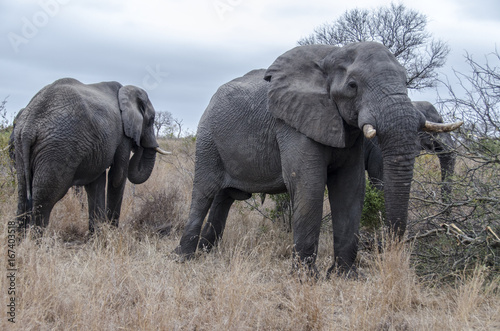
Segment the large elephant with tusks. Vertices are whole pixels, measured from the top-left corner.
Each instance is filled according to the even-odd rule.
[[[322,45],[299,46],[283,54],[266,70],[255,70],[220,87],[212,98],[200,121],[197,133],[195,174],[189,218],[176,251],[183,259],[192,257],[197,248],[209,249],[222,237],[229,209],[234,201],[248,199],[253,192],[276,193],[288,191],[291,197],[293,212],[292,223],[295,261],[299,261],[314,273],[323,210],[322,205],[326,185],[332,212],[335,263],[328,271],[328,276],[335,268],[338,273],[355,272],[354,264],[358,245],[357,236],[364,197],[365,183],[363,155],[363,134],[369,138],[378,137],[383,155],[387,220],[392,231],[400,236],[405,232],[409,194],[415,156],[415,144],[419,130],[452,130],[461,124],[450,125],[427,123],[423,114],[414,107],[407,94],[405,70],[387,48],[376,42],[362,42],[339,47]],[[202,230],[205,217],[210,209],[208,219]]]

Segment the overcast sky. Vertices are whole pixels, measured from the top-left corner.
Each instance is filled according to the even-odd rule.
[[[218,86],[255,68],[266,68],[281,54],[297,45],[297,41],[313,32],[314,28],[324,23],[333,21],[347,10],[358,8],[374,8],[391,3],[387,0],[308,0],[183,0],[2,0],[0,4],[0,101],[8,96],[7,108],[11,116],[28,103],[32,96],[44,86],[61,77],[73,77],[85,83],[115,80],[123,84],[137,85],[146,89],[157,111],[167,110],[183,121],[185,128],[195,131],[200,117]],[[429,21],[428,30],[436,38],[447,42],[451,49],[447,64],[440,72],[451,77],[453,68],[463,72],[468,69],[464,61],[465,51],[471,53],[478,62],[483,62],[485,55],[500,47],[500,0],[405,0],[399,2],[426,15]],[[424,93],[412,93],[412,100],[425,99],[434,103],[437,92],[431,90]]]

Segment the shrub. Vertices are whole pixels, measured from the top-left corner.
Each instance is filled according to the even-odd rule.
[[[486,56],[486,64],[479,64],[467,53],[466,60],[472,70],[466,74],[454,72],[459,84],[445,84],[449,92],[449,99],[441,99],[441,114],[450,121],[461,119],[464,123],[460,129],[453,133],[457,145],[455,173],[449,180],[452,190],[446,203],[439,196],[440,180],[432,176],[431,163],[421,164],[423,157],[417,160],[410,202],[408,231],[410,238],[418,239],[415,245],[414,258],[419,275],[439,279],[454,279],[456,275],[465,272],[473,273],[477,265],[485,266],[495,273],[500,272],[500,242],[498,235],[500,228],[500,151],[500,95],[498,87],[500,86],[500,54],[496,52]]]
[[[164,236],[180,232],[182,229],[185,221],[180,210],[181,206],[184,202],[177,187],[169,187],[169,190],[163,190],[155,191],[143,196],[139,196],[143,201],[134,215],[131,222],[131,227],[139,233],[156,234]]]
[[[366,183],[365,199],[364,201],[361,219],[361,225],[369,230],[376,230],[380,228],[383,223],[383,220],[385,216],[385,204],[384,193],[373,186],[369,180]]]
[[[16,173],[15,169],[14,164],[9,155],[9,147],[8,149],[9,140],[12,130],[12,126],[5,128],[0,130],[0,188],[1,192],[9,194],[9,195],[14,193],[16,182]],[[4,197],[1,196],[4,194],[0,194],[0,199]]]
[[[291,204],[291,201],[289,193],[282,193],[270,195],[270,199],[275,203],[275,207],[269,210],[269,216],[274,222],[279,221],[289,233],[292,229],[292,218],[293,212]]]

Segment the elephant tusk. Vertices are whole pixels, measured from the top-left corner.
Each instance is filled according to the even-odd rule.
[[[8,150],[12,147],[11,146],[9,143],[6,147],[1,150],[3,152]]]
[[[363,132],[366,138],[371,139],[375,137],[376,136],[376,132],[375,128],[371,125],[369,124],[367,124],[363,126]]]
[[[155,150],[157,153],[164,155],[169,155],[173,153],[171,152],[165,151],[158,147],[156,147]]]
[[[455,130],[460,127],[463,123],[463,121],[459,121],[454,123],[438,123],[427,121],[426,121],[424,126],[423,131],[439,133],[444,132],[449,132]]]

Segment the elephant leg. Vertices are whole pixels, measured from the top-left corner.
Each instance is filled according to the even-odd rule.
[[[32,233],[35,237],[42,236],[45,228],[48,226],[49,221],[51,212],[56,202],[64,196],[64,192],[59,199],[46,198],[46,195],[41,195],[34,189],[33,200],[33,209],[30,216],[30,224],[36,227],[32,229]]]
[[[39,230],[43,231],[42,229],[48,226],[51,212],[56,202],[61,199],[64,195],[64,193],[60,194],[60,197],[57,199],[48,198],[45,194],[41,195],[34,189],[33,200],[33,207],[32,216],[34,225],[41,228]]]
[[[199,243],[198,248],[206,251],[210,251],[222,237],[229,211],[231,206],[235,200],[228,191],[226,188],[217,193],[211,205],[208,220],[203,228]]]
[[[27,192],[26,181],[23,174],[18,173],[18,201],[16,219],[20,231],[24,231],[30,225],[31,221],[31,211],[32,207],[31,205],[32,201],[28,201]]]
[[[192,195],[190,211],[188,220],[184,228],[183,233],[179,244],[174,251],[178,255],[183,259],[190,259],[193,257],[198,245],[202,225],[215,197],[220,190],[220,187],[213,181],[207,182],[207,178],[212,178],[218,181],[216,177],[211,177],[203,175],[203,170],[195,169],[195,176]]]
[[[109,170],[108,175],[107,197],[106,198],[107,219],[110,223],[112,225],[117,227],[118,226],[121,209],[126,182],[126,169],[122,172],[122,168],[114,166]]]
[[[298,268],[299,264],[306,267],[309,272],[316,275],[317,271],[315,265],[319,242],[322,215],[325,184],[316,185],[316,188],[308,187],[302,183],[295,183],[291,189],[292,208],[293,208],[292,224],[294,243],[294,268]]]
[[[354,263],[356,258],[358,246],[358,233],[362,210],[365,190],[365,180],[364,169],[360,160],[359,164],[350,164],[336,170],[328,175],[327,185],[332,216],[334,243],[334,265],[330,267],[327,273],[328,278],[335,269],[337,273],[347,275],[350,273],[356,275]]]
[[[224,169],[220,167],[222,162],[218,154],[217,150],[210,137],[203,134],[198,135],[196,149],[196,158],[195,173],[189,217],[184,228],[183,233],[179,244],[174,251],[182,260],[192,258],[197,248],[203,223],[208,212],[216,196],[221,189],[224,176]]]
[[[95,229],[95,222],[104,220],[106,216],[105,211],[105,198],[106,176],[106,172],[104,172],[93,182],[84,186],[87,193],[88,200],[89,218],[89,232],[93,233]]]
[[[327,165],[331,149],[312,140],[294,129],[278,122],[277,129],[277,136],[280,152],[283,179],[292,202],[292,226],[294,242],[293,263],[293,269],[303,265],[311,275],[317,275],[315,263],[318,247],[323,209],[324,194],[327,176]]]
[[[368,174],[368,178],[373,187],[383,192],[383,165],[382,152],[378,143],[378,141],[375,137],[373,140],[364,139],[364,159],[365,169]]]
[[[379,160],[375,161],[372,162],[367,169],[368,177],[369,180],[372,186],[373,187],[380,191],[383,191],[383,185],[384,187],[383,178],[383,165],[381,157]]]
[[[38,226],[44,228],[48,225],[51,212],[55,204],[65,196],[71,185],[72,174],[62,172],[58,173],[53,172],[49,173],[41,171],[35,171],[33,178],[32,195],[33,201],[32,208],[33,208],[32,212],[35,226]],[[43,167],[38,168],[42,169]]]
[[[214,199],[212,194],[207,196],[205,194],[198,192],[193,192],[193,194],[190,211],[189,218],[186,224],[179,244],[174,252],[183,258],[189,259],[193,257],[197,247],[203,222],[207,214]]]

